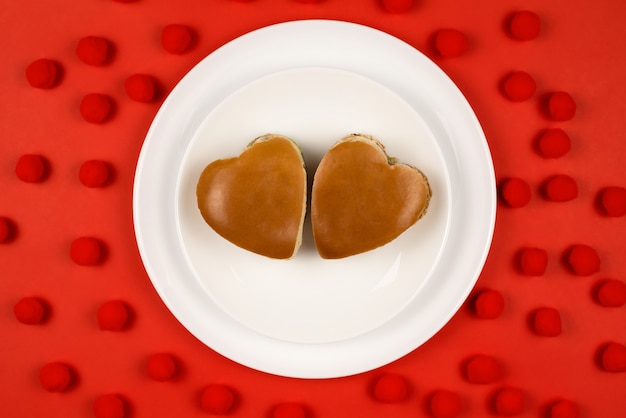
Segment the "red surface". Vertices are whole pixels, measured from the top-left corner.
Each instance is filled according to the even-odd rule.
[[[481,2],[418,0],[405,11],[405,2],[384,2],[401,11],[391,14],[376,0],[300,2],[291,0],[194,0],[184,1],[43,0],[35,2],[5,1],[0,14],[1,38],[0,94],[2,98],[0,156],[1,218],[12,220],[12,239],[0,243],[0,331],[4,337],[0,349],[0,414],[4,417],[83,417],[124,415],[128,417],[203,417],[202,391],[210,385],[224,385],[237,395],[231,417],[269,416],[277,405],[296,401],[312,418],[431,416],[430,395],[441,389],[458,394],[462,403],[457,417],[490,417],[499,409],[523,417],[564,416],[552,407],[560,401],[570,401],[581,417],[623,417],[626,413],[624,358],[626,310],[623,306],[605,306],[597,301],[597,282],[606,279],[626,281],[625,216],[609,216],[598,203],[599,192],[607,187],[626,187],[624,120],[626,109],[625,3],[620,0],[594,2],[485,0]],[[330,18],[357,22],[385,30],[431,55],[432,34],[443,28],[454,28],[466,34],[470,46],[460,57],[434,58],[466,94],[484,128],[493,155],[497,179],[521,178],[531,186],[531,199],[518,209],[499,203],[494,243],[476,289],[495,289],[504,297],[504,311],[495,319],[479,319],[467,305],[432,339],[399,361],[365,374],[330,380],[288,379],[251,370],[225,359],[197,341],[174,318],[159,299],[144,270],[134,241],[131,202],[134,168],[145,133],[163,98],[194,64],[221,45],[245,33],[269,24],[304,18]],[[108,245],[106,260],[97,266],[79,266],[71,260],[68,249],[76,236],[96,236]],[[403,403],[380,402],[370,395],[374,380],[387,372],[405,377],[411,389]],[[501,77],[515,70],[525,71],[536,81],[536,94],[525,102],[511,102],[500,93]],[[77,42],[87,35],[108,39],[115,50],[106,66],[89,66],[76,57]],[[135,102],[125,94],[124,80],[137,73],[153,75],[163,86],[163,96],[151,103]],[[124,300],[132,313],[131,324],[119,333],[99,329],[97,317],[98,307],[111,300]],[[602,263],[590,276],[575,276],[563,261],[565,251],[577,243],[593,247]],[[82,97],[95,92],[109,96],[115,101],[115,114],[103,124],[86,123],[79,110]],[[477,354],[492,356],[501,366],[501,374],[491,383],[473,384],[462,375],[466,360]],[[509,35],[506,21],[514,10],[533,10],[542,20],[537,38],[521,42]],[[563,128],[571,140],[571,150],[559,158],[544,158],[536,152],[536,137],[547,128]],[[103,188],[86,188],[77,177],[82,162],[90,160],[108,161],[115,169],[115,181]],[[529,314],[543,305],[559,310],[562,332],[551,339],[535,335],[528,325]],[[576,178],[578,198],[565,202],[550,202],[541,196],[543,181],[558,173]],[[72,383],[63,393],[48,393],[39,382],[40,369],[51,362],[72,365]],[[53,89],[31,88],[24,73],[29,64],[44,57],[61,65]],[[14,173],[19,157],[27,154],[44,155],[50,166],[44,183],[22,183]],[[169,54],[160,43],[163,26],[180,23],[193,29],[194,42],[184,54]],[[576,113],[569,121],[551,121],[544,112],[548,93],[565,91],[575,100]],[[515,263],[520,248],[544,248],[549,258],[544,274],[533,277],[522,274]],[[152,380],[145,367],[149,357],[158,352],[171,353],[177,360],[176,378],[163,382]],[[36,297],[46,302],[46,320],[36,325],[22,324],[12,309],[23,297]]]

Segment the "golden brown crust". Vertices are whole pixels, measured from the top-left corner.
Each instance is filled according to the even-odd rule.
[[[414,224],[426,213],[432,192],[426,176],[419,169],[403,164],[399,164],[387,156],[382,145],[372,137],[356,134],[352,134],[344,138],[332,147],[323,158],[315,173],[311,199],[311,213],[315,243],[321,256],[328,259],[342,258],[368,251],[389,243]]]
[[[280,259],[288,259],[294,255],[301,243],[303,221],[306,208],[306,174],[301,153],[293,141],[283,136],[270,134],[255,139],[238,157],[214,161],[204,169],[198,181],[196,191],[199,209],[204,219],[217,233],[237,246],[268,257]]]

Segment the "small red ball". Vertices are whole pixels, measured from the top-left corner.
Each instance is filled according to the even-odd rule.
[[[104,38],[96,36],[85,36],[79,40],[75,52],[78,58],[83,62],[89,65],[96,66],[101,66],[106,64],[110,58],[112,49],[108,40]]]
[[[409,384],[404,377],[396,374],[389,373],[385,373],[375,380],[372,393],[375,400],[386,403],[398,403],[403,401],[409,396]]]
[[[228,386],[220,384],[211,384],[204,388],[201,394],[200,405],[202,410],[210,414],[223,415],[230,413],[234,407],[236,402],[236,396],[233,390],[228,387]]]
[[[192,30],[187,26],[179,24],[171,24],[163,27],[161,34],[161,43],[164,50],[172,54],[182,54],[191,49],[193,38]]]
[[[79,237],[72,241],[70,248],[70,258],[77,264],[83,266],[93,266],[101,263],[103,259],[103,245],[98,239],[91,237]]]
[[[497,361],[492,357],[487,355],[480,354],[472,357],[464,364],[463,373],[468,382],[476,384],[487,384],[492,383],[499,379],[502,373],[501,367]]]
[[[113,100],[108,96],[104,94],[94,93],[86,94],[81,101],[79,108],[81,114],[84,120],[90,123],[98,124],[103,123],[110,119],[113,111]]]
[[[579,418],[579,409],[577,405],[573,402],[568,400],[559,400],[551,405],[548,410],[548,418]]]
[[[525,404],[525,397],[524,393],[521,389],[513,387],[506,387],[499,390],[495,395],[493,404],[496,414],[503,416],[513,416],[521,414],[523,412]]]
[[[435,418],[455,418],[461,412],[462,406],[461,398],[457,393],[447,390],[436,390],[429,399],[428,407],[431,416]]]
[[[596,300],[603,306],[608,307],[619,307],[626,304],[626,283],[615,279],[607,279],[600,282],[600,283],[596,290],[595,295]]]
[[[39,299],[35,297],[24,297],[17,302],[14,306],[13,309],[16,319],[20,322],[27,325],[36,325],[41,323],[45,320],[46,310],[44,303]]]
[[[11,240],[13,235],[13,227],[12,223],[9,219],[4,217],[0,217],[0,243],[5,243]]]
[[[67,365],[56,362],[54,363],[49,363],[45,365],[40,369],[39,378],[41,384],[44,389],[49,392],[63,392],[70,386],[72,379],[71,369]]]
[[[529,184],[525,181],[519,178],[510,178],[501,182],[500,187],[500,196],[509,207],[518,208],[526,206],[530,202],[531,196],[531,190]]]
[[[152,76],[144,74],[133,74],[126,79],[124,84],[125,90],[129,98],[139,102],[151,102],[156,98],[157,92],[157,85],[155,80]]]
[[[601,207],[604,213],[605,214],[610,217],[621,217],[626,215],[626,187],[610,186],[601,190],[599,198]]]
[[[547,267],[548,259],[547,252],[543,249],[531,247],[521,249],[518,255],[518,263],[521,271],[524,275],[531,276],[540,276],[544,274]]]
[[[108,331],[120,331],[125,328],[129,320],[129,311],[125,303],[117,300],[114,300],[103,303],[99,308],[97,312],[97,321],[100,329]]]
[[[561,129],[555,128],[544,130],[539,136],[537,140],[537,149],[542,157],[547,158],[560,158],[569,152],[571,148],[571,141],[566,132]]]
[[[115,394],[105,394],[107,395],[102,395],[95,399],[93,406],[94,414],[96,418],[124,418],[126,415],[126,408],[125,403],[121,397]]]
[[[15,168],[15,173],[18,179],[27,183],[37,183],[42,182],[47,177],[48,165],[44,157],[32,154],[25,154],[20,157],[17,162]]]
[[[534,39],[539,35],[541,28],[541,22],[540,18],[536,13],[526,10],[514,12],[508,20],[508,32],[515,40],[526,41]]]
[[[54,87],[58,84],[60,72],[60,65],[54,60],[42,58],[34,61],[27,66],[25,73],[27,81],[32,87],[42,89],[49,89]]]
[[[601,262],[599,255],[594,248],[584,244],[575,244],[566,251],[566,256],[565,260],[572,273],[578,276],[589,276],[599,271]]]
[[[559,92],[554,92],[548,95],[546,101],[546,112],[549,119],[556,121],[566,121],[570,120],[575,116],[577,107],[575,101],[569,93],[558,91]]]
[[[538,309],[537,309],[532,313],[531,324],[533,332],[537,335],[547,337],[555,337],[561,334],[562,330],[560,313],[556,309],[549,307],[543,307]]]
[[[505,97],[514,102],[521,102],[530,99],[534,94],[536,90],[536,83],[532,77],[527,72],[521,71],[513,71],[505,76],[501,84],[501,90]]]
[[[502,313],[504,309],[504,299],[502,295],[498,290],[487,289],[479,292],[474,300],[473,307],[475,315],[479,318],[484,319],[494,319],[499,317]]]
[[[469,49],[469,41],[466,34],[456,29],[447,28],[445,29],[441,29],[435,32],[434,37],[434,42],[433,46],[435,51],[440,57],[449,58],[461,56],[463,54]]]
[[[571,176],[561,174],[555,175],[547,179],[543,186],[543,191],[546,198],[551,201],[556,202],[564,202],[574,200],[578,195],[578,187],[576,181]]]
[[[382,4],[384,10],[390,13],[404,13],[409,11],[413,8],[414,4],[414,0],[381,0]]]
[[[610,342],[604,346],[601,352],[600,360],[602,369],[608,372],[617,373],[626,372],[626,346],[615,342]]]
[[[172,355],[164,353],[157,353],[159,354],[154,354],[149,357],[147,363],[147,371],[150,378],[157,381],[166,381],[170,380],[175,376],[177,368],[176,361]]]
[[[105,186],[108,182],[110,177],[110,171],[109,166],[106,162],[98,160],[90,160],[85,162],[80,166],[78,176],[81,183],[85,186],[91,188],[96,188]]]
[[[305,407],[299,403],[289,402],[287,403],[283,403],[276,405],[272,412],[271,417],[274,418],[306,418],[307,415]]]

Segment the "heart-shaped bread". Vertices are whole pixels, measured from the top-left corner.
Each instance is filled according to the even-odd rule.
[[[426,213],[431,195],[431,190],[426,176],[417,168],[398,163],[387,155],[382,144],[370,136],[357,134],[351,134],[336,143],[323,157],[314,176],[311,200],[311,211],[314,240],[321,258],[332,259],[343,258],[375,249],[392,241],[414,224]]]
[[[211,163],[201,172],[196,189],[198,206],[203,218],[214,231],[235,245],[258,254],[272,258],[281,259],[291,258],[297,251],[301,244],[307,197],[306,173],[302,154],[297,144],[290,139],[280,135],[268,134],[254,139],[238,157],[218,160]]]

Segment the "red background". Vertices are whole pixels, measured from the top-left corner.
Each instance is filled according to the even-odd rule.
[[[376,0],[327,0],[316,4],[289,0],[190,0],[183,2],[152,0],[120,3],[109,0],[42,0],[34,2],[3,1],[0,10],[2,65],[0,69],[0,133],[0,214],[17,224],[15,240],[0,245],[0,414],[4,417],[90,417],[94,400],[104,393],[122,394],[132,417],[206,416],[197,399],[207,383],[225,383],[237,391],[240,401],[232,416],[268,416],[274,404],[291,401],[302,402],[312,417],[428,417],[424,404],[432,390],[447,389],[458,393],[463,401],[460,417],[493,416],[489,404],[494,391],[507,385],[523,389],[526,401],[521,417],[541,417],[548,403],[561,397],[576,402],[582,417],[620,417],[626,415],[626,374],[604,372],[594,361],[599,348],[608,340],[626,344],[626,308],[606,308],[596,302],[591,291],[600,278],[625,279],[624,242],[626,219],[602,216],[593,205],[597,194],[604,186],[626,186],[624,119],[626,112],[625,3],[620,0],[586,1],[481,0],[473,2],[417,0],[407,13],[387,13]],[[434,338],[405,357],[376,371],[333,380],[300,380],[269,375],[246,368],[216,354],[189,334],[164,307],[145,272],[134,241],[131,200],[135,165],[145,134],[164,96],[192,66],[221,45],[249,31],[278,22],[311,18],[339,19],[368,25],[395,35],[431,56],[428,39],[435,30],[449,26],[467,33],[471,48],[461,57],[435,60],[464,91],[483,125],[492,152],[497,180],[512,176],[523,178],[532,186],[532,200],[523,208],[513,209],[499,203],[494,243],[476,289],[491,288],[503,293],[506,308],[498,319],[478,319],[466,305]],[[373,379],[385,371],[404,375],[412,389],[407,400],[396,404],[379,403],[367,394]],[[491,355],[503,364],[503,377],[490,385],[475,385],[464,380],[460,367],[466,358],[479,353]],[[576,242],[593,246],[601,257],[601,271],[589,277],[573,276],[560,261],[564,250]],[[116,47],[112,62],[104,67],[91,67],[80,62],[73,51],[79,38],[89,35],[106,36]],[[76,266],[68,256],[71,240],[84,234],[98,237],[106,243],[109,255],[101,267]],[[43,57],[59,60],[65,72],[60,84],[50,91],[30,88],[23,73],[31,61]],[[561,126],[572,137],[572,150],[562,158],[547,161],[533,150],[532,143],[539,130]],[[502,27],[507,14],[517,9],[531,9],[542,18],[542,31],[535,40],[524,42],[512,40]],[[112,121],[98,126],[83,121],[77,108],[81,98],[91,92],[107,93],[116,100],[117,109]],[[533,99],[519,104],[507,101],[497,89],[500,79],[511,70],[527,70],[538,83]],[[120,332],[100,331],[95,317],[98,306],[111,299],[124,299],[134,312],[130,328]],[[554,90],[568,91],[579,106],[574,120],[556,123],[544,118],[539,109],[540,96]],[[162,26],[177,22],[193,27],[199,37],[192,51],[179,56],[166,53],[159,42]],[[147,104],[131,101],[124,92],[124,79],[135,72],[154,75],[165,89],[159,101]],[[73,386],[64,393],[46,393],[37,379],[41,366],[55,360],[71,365],[76,374]],[[78,167],[90,158],[109,161],[116,171],[113,183],[103,189],[89,189],[78,182]],[[578,182],[579,196],[571,202],[549,202],[538,193],[541,183],[552,174],[569,174]],[[534,336],[527,324],[528,313],[542,305],[560,310],[564,331],[552,338]],[[525,277],[513,267],[514,254],[524,245],[546,249],[550,261],[543,277]],[[26,184],[15,178],[16,159],[27,153],[42,154],[50,162],[50,176],[40,184]],[[47,302],[51,311],[46,323],[30,326],[16,321],[12,306],[24,296],[38,296]],[[180,373],[173,382],[157,382],[148,378],[145,368],[147,356],[159,352],[170,352],[179,360]]]

